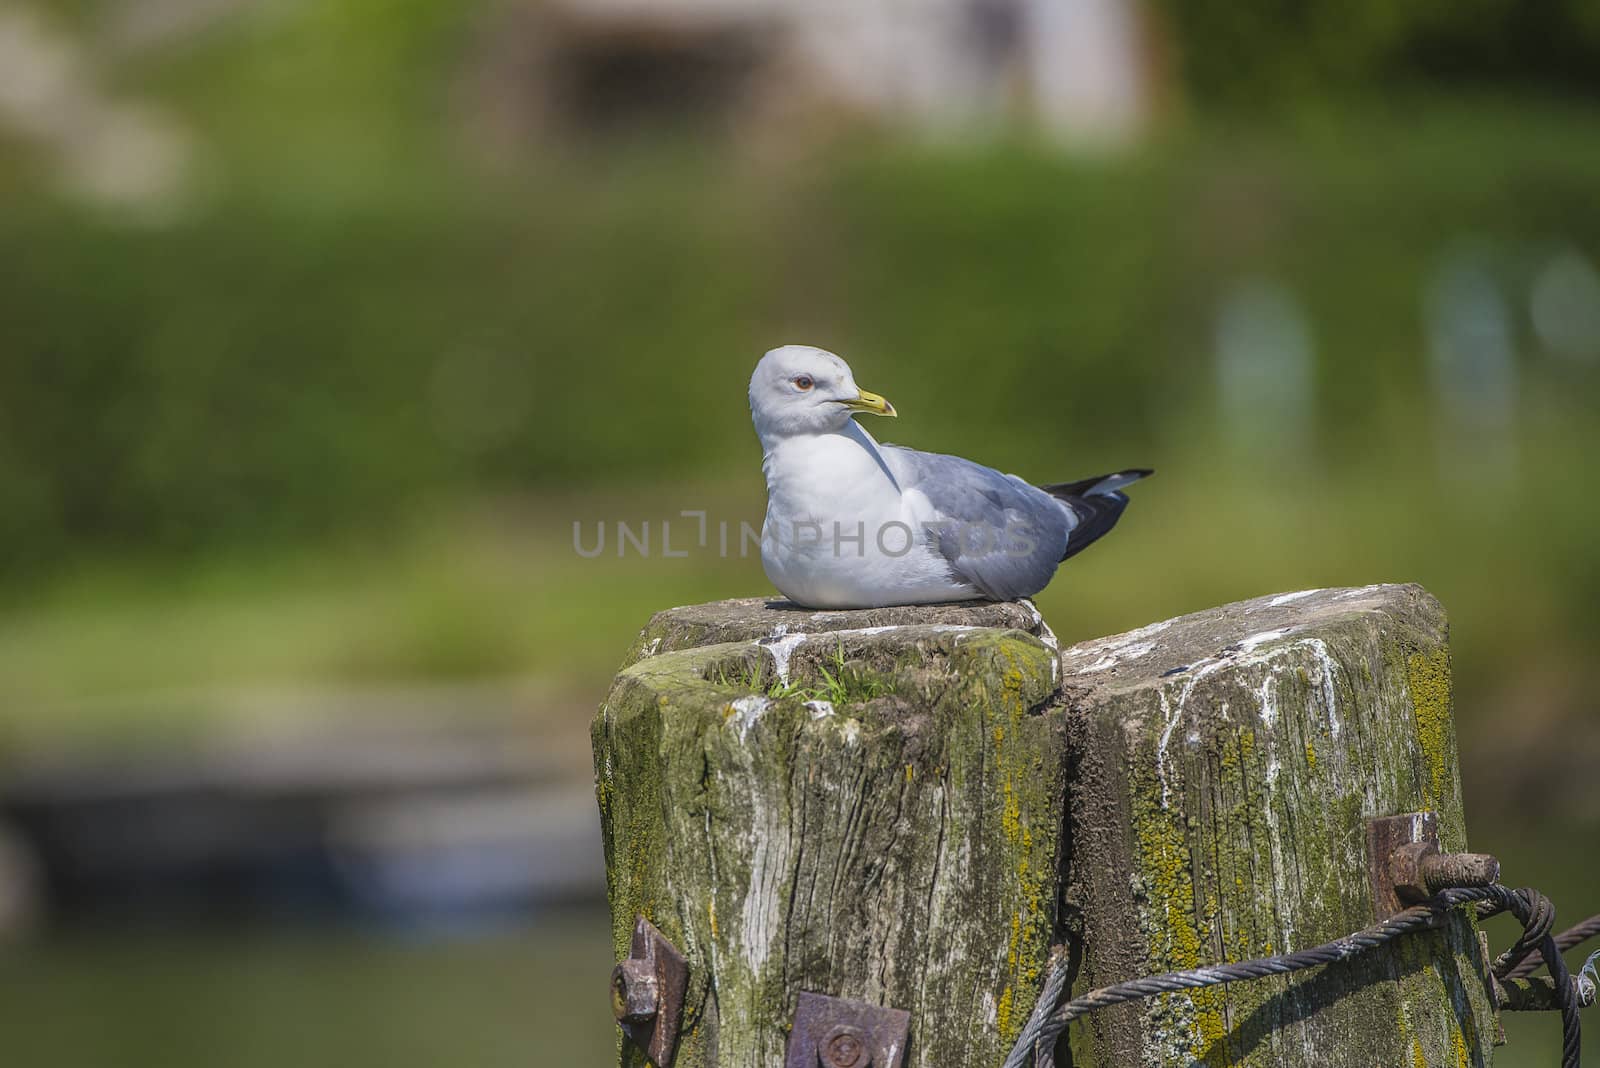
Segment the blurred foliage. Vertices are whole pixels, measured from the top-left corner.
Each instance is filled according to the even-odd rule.
[[[1251,0],[1223,5],[1202,5],[1176,0],[1157,0],[1155,7],[1173,41],[1181,80],[1201,104],[1255,112],[1328,105],[1360,95],[1381,96],[1398,84],[1485,88],[1493,86],[1591,94],[1600,91],[1600,8],[1588,0],[1415,0],[1411,3],[1365,0],[1304,3],[1285,0]]]
[[[959,380],[962,420],[922,436],[911,419],[895,429],[922,444],[995,456],[1078,456],[1088,468],[1216,441],[1210,338],[1219,297],[1240,278],[1272,276],[1300,295],[1315,330],[1318,358],[1314,451],[1320,463],[1357,467],[1428,432],[1420,295],[1441,256],[1466,238],[1488,242],[1511,290],[1552,246],[1600,249],[1600,119],[1587,110],[1486,99],[1407,98],[1407,106],[1248,135],[1196,122],[1127,157],[1085,160],[1018,143],[963,149],[798,138],[775,160],[676,143],[547,147],[528,166],[480,167],[471,144],[472,82],[503,22],[492,7],[427,0],[249,4],[169,43],[120,51],[95,45],[123,5],[83,0],[56,9],[79,33],[105,86],[172,109],[202,146],[193,200],[167,224],[138,227],[58,198],[38,157],[0,143],[0,322],[0,554],[9,580],[50,574],[76,554],[282,543],[381,526],[442,498],[729,472],[748,451],[742,379],[758,352],[777,341],[801,339],[838,347],[910,412],[937,413]],[[1322,96],[1446,31],[1504,45],[1510,21],[1587,49],[1600,24],[1580,3],[1472,0],[1473,17],[1441,4],[1283,5],[1259,0],[1216,10],[1164,7],[1198,100],[1259,97],[1294,77]],[[1535,418],[1570,416],[1595,390],[1533,368]],[[1017,397],[1041,401],[1050,417],[1015,418]],[[1043,480],[1064,472],[1043,461],[1019,472]]]
[[[8,332],[0,363],[0,552],[35,564],[91,544],[189,548],[231,540],[270,540],[384,521],[438,494],[639,480],[722,468],[749,451],[742,396],[746,370],[768,344],[801,338],[837,347],[910,414],[938,412],[957,381],[963,421],[936,429],[909,418],[893,429],[920,445],[1018,457],[1079,456],[1087,468],[1215,437],[1210,335],[1218,297],[1239,278],[1271,275],[1301,294],[1320,349],[1314,442],[1329,463],[1365,463],[1389,444],[1408,445],[1428,415],[1420,308],[1430,272],[1465,237],[1489,243],[1512,291],[1553,247],[1600,248],[1600,124],[1587,114],[1494,112],[1435,109],[1426,123],[1367,121],[1296,138],[1185,140],[1127,160],[1084,162],[1021,147],[964,152],[869,147],[775,174],[670,154],[627,153],[526,178],[442,183],[426,197],[380,189],[326,213],[241,193],[164,228],[130,228],[44,205],[0,217],[0,246],[10,248],[0,301]],[[1573,416],[1594,393],[1594,381],[1566,382],[1531,364],[1536,403]],[[1042,480],[1064,472],[1043,460],[1019,472]],[[1015,419],[1019,397],[1035,414]]]
[[[1345,2],[1297,3],[1284,0],[1254,0],[1210,7],[1174,0],[1161,0],[1158,7],[1170,26],[1185,82],[1202,98],[1213,102],[1254,104],[1256,108],[1325,97],[1332,87],[1355,85],[1379,75],[1399,51],[1451,5],[1437,0],[1398,4],[1382,0],[1349,0]]]

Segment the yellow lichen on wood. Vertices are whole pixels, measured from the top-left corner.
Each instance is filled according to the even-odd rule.
[[[1014,1035],[1011,1018],[1013,1009],[1014,994],[1011,987],[1007,986],[1002,993],[997,1006],[997,1026],[1002,1036],[1006,1036],[1009,1041]]]
[[[1030,743],[1030,735],[1036,733],[1041,721],[1029,716],[1030,680],[1039,679],[1041,669],[1048,671],[1047,662],[1030,662],[1039,653],[1049,656],[1046,650],[1002,640],[993,644],[1000,692],[987,694],[984,718],[992,720],[988,736],[993,748],[993,766],[998,774],[1000,835],[1010,853],[1017,906],[1011,913],[1005,960],[1013,980],[1003,991],[997,1009],[998,1032],[1006,1043],[1013,1041],[1021,1023],[1014,1010],[1018,990],[1034,990],[1043,975],[1041,949],[1048,946],[1051,922],[1047,910],[1053,867],[1036,854],[1038,848],[1032,824],[1038,814],[1051,808],[1047,798],[1038,791],[1039,784],[1047,780],[1037,745]]]
[[[1413,653],[1406,658],[1407,684],[1416,724],[1416,737],[1425,765],[1425,776],[1422,784],[1425,803],[1428,809],[1435,810],[1448,798],[1454,755],[1449,654],[1445,648],[1440,648],[1425,652]]]
[[[1269,598],[1190,625],[1175,620],[1151,652],[1143,635],[1087,643],[1079,655],[1065,654],[1069,684],[1089,688],[1082,758],[1086,804],[1073,808],[1087,823],[1121,811],[1128,829],[1105,850],[1098,837],[1074,840],[1078,900],[1089,902],[1087,986],[1123,978],[1136,968],[1123,954],[1094,955],[1094,939],[1142,942],[1148,971],[1173,970],[1306,948],[1372,922],[1364,900],[1363,826],[1372,815],[1434,808],[1460,831],[1447,655],[1437,606],[1409,590],[1342,591],[1292,599],[1292,613]],[[1421,977],[1443,976],[1461,1026],[1392,1033],[1371,1047],[1328,1050],[1329,1062],[1411,1064],[1414,1038],[1429,1068],[1451,1068],[1462,1058],[1479,1067],[1480,994],[1470,985],[1471,967],[1450,960],[1458,935],[1453,927],[1417,945],[1437,972],[1378,952],[1339,971],[1171,995],[1084,1029],[1093,1042],[1075,1050],[1075,1062],[1099,1068],[1139,1062],[1239,1066],[1294,1062],[1323,1017],[1360,1030],[1361,1009],[1432,1004],[1442,999]],[[1126,900],[1132,922],[1096,915],[1091,908]],[[1304,998],[1321,999],[1328,989],[1336,992],[1325,1009],[1307,1017]]]

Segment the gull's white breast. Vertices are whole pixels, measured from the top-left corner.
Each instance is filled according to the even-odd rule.
[[[980,596],[977,590],[955,578],[948,564],[929,541],[922,524],[930,519],[928,501],[919,493],[903,494],[871,437],[852,421],[843,432],[783,439],[765,456],[764,467],[768,488],[768,506],[762,538],[762,561],[768,577],[787,598],[811,607],[841,608],[890,603],[906,604],[968,599]]]

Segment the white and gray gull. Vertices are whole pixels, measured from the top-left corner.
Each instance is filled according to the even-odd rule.
[[[895,417],[895,408],[881,396],[858,388],[848,365],[837,355],[812,346],[788,345],[767,352],[756,367],[748,390],[753,419],[762,447],[768,502],[762,538],[762,561],[769,579],[789,600],[811,608],[853,608],[984,599],[1005,600],[1034,595],[1050,582],[1059,564],[1110,531],[1129,502],[1122,488],[1152,472],[1132,469],[1069,483],[1038,486],[963,458],[879,443],[852,418],[859,412]]]

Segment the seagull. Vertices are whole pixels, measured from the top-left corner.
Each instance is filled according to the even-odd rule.
[[[768,501],[761,541],[763,569],[779,591],[795,604],[820,610],[976,600],[1010,600],[1035,595],[1050,582],[1059,564],[1110,531],[1129,502],[1122,489],[1153,471],[1132,469],[1073,482],[1039,486],[960,457],[878,443],[853,417],[862,413],[895,418],[896,410],[884,397],[858,388],[847,362],[829,351],[806,345],[786,345],[766,352],[754,371],[748,392],[754,426],[761,443]]]

